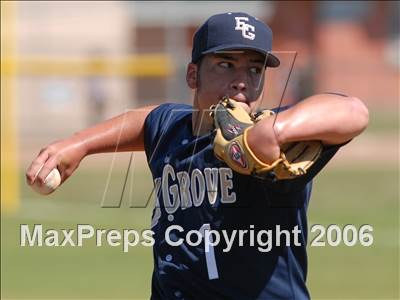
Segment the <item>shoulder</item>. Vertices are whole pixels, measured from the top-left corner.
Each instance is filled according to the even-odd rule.
[[[145,127],[152,127],[157,126],[161,123],[169,122],[175,119],[180,118],[187,115],[191,113],[193,109],[192,106],[185,104],[169,103],[165,103],[158,106],[151,111],[147,117],[145,123]]]
[[[161,136],[165,136],[169,132],[171,136],[173,130],[178,128],[182,129],[186,123],[191,123],[191,116],[193,108],[192,106],[184,104],[170,103],[164,103],[153,109],[146,118],[144,126],[144,140],[146,152],[150,151],[151,153],[153,150],[152,148],[155,143],[155,141],[159,141]]]
[[[192,112],[193,108],[192,106],[186,104],[170,103],[165,103],[160,105],[151,111],[150,115],[154,118],[159,118],[174,114],[175,115],[187,114],[188,112]]]
[[[174,120],[180,119],[192,113],[193,107],[189,105],[185,104],[173,103],[165,103],[158,106],[152,110],[149,114],[146,119],[145,126],[148,127],[157,127],[161,124],[169,123]]]

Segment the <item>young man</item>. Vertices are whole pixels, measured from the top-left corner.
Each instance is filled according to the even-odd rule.
[[[269,27],[255,18],[244,13],[226,13],[212,16],[196,32],[193,43],[192,61],[187,68],[187,85],[194,90],[193,107],[179,104],[166,104],[131,111],[43,148],[26,173],[29,185],[36,181],[42,183],[51,170],[57,166],[64,181],[71,175],[85,156],[96,153],[118,151],[145,151],[154,180],[157,199],[152,220],[155,241],[154,250],[154,268],[152,284],[152,299],[309,299],[309,294],[305,284],[307,269],[306,245],[307,241],[307,209],[311,191],[311,180],[326,164],[341,146],[362,132],[368,124],[368,110],[358,98],[334,94],[323,94],[312,96],[285,110],[278,111],[277,117],[265,117],[247,131],[247,145],[258,159],[268,165],[280,156],[281,146],[289,142],[317,140],[323,144],[322,154],[306,174],[287,180],[270,180],[234,172],[225,162],[217,159],[213,151],[213,120],[208,113],[209,108],[225,97],[230,98],[248,112],[254,111],[262,96],[265,66],[277,67],[280,61],[270,53],[272,46],[272,33]],[[298,240],[292,239],[288,245],[282,235],[273,241],[276,231],[299,232]],[[184,239],[191,229],[200,232],[201,243],[193,246]],[[216,235],[207,238],[214,246],[206,245],[206,230],[215,230],[227,237],[216,244]],[[270,248],[265,242],[269,237],[273,244]],[[271,235],[260,235],[270,231]]]

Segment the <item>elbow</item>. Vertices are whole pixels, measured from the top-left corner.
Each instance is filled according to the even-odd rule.
[[[354,128],[355,135],[357,135],[361,133],[367,128],[369,121],[369,113],[368,109],[364,103],[363,102],[363,101],[356,97],[350,97],[351,105],[351,115],[352,121]]]

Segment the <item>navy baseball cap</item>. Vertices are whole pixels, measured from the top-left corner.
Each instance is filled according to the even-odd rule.
[[[210,17],[196,32],[193,39],[192,59],[192,63],[197,63],[200,58],[206,54],[226,50],[240,50],[247,49],[257,51],[267,56],[267,66],[272,67],[278,67],[280,63],[279,59],[270,53],[272,49],[272,31],[269,26],[252,16],[245,13],[236,12],[219,14]]]

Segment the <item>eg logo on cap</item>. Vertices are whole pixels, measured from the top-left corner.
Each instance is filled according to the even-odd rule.
[[[236,30],[240,30],[242,31],[242,35],[243,37],[248,39],[253,40],[255,39],[255,27],[247,23],[244,22],[249,20],[249,18],[247,17],[235,17],[236,23],[235,31]]]

